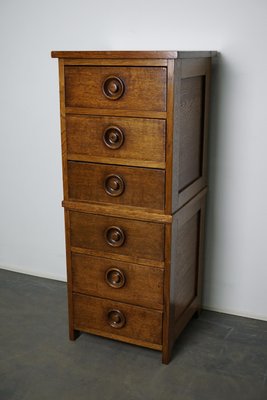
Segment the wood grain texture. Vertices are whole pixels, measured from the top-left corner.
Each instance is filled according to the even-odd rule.
[[[64,65],[88,65],[115,66],[151,66],[167,66],[167,60],[165,59],[124,59],[120,58],[114,59],[110,58],[100,59],[92,59],[88,58],[82,59],[75,59],[68,58],[64,59]]]
[[[71,235],[71,245],[75,247],[86,248],[111,253],[146,258],[152,260],[164,261],[164,225],[162,224],[136,221],[119,218],[80,213],[70,211],[70,217],[71,225],[70,229]],[[107,227],[116,226],[122,229],[125,235],[125,243],[120,247],[112,247],[106,242],[104,234]]]
[[[51,58],[69,58],[82,59],[86,58],[101,59],[127,58],[132,59],[158,59],[181,58],[188,58],[213,57],[217,55],[217,51],[51,51]]]
[[[90,107],[92,108],[84,107],[65,107],[66,114],[85,115],[105,116],[122,117],[137,117],[146,118],[161,119],[165,119],[167,114],[165,111],[153,111],[144,109],[136,110],[135,109],[131,110],[106,108],[96,108]]]
[[[72,159],[81,159],[80,156],[86,156],[84,160],[89,161],[93,158],[93,161],[108,159],[111,163],[115,164],[123,162],[127,165],[131,164],[131,160],[135,161],[133,165],[142,166],[159,163],[165,168],[165,121],[158,119],[128,118],[119,117],[91,116],[66,115],[67,148],[68,156],[71,154]],[[123,134],[123,142],[120,148],[115,149],[109,148],[105,143],[103,137],[105,130],[112,126],[119,128]]]
[[[162,212],[154,212],[153,210],[134,207],[125,206],[109,204],[89,203],[80,202],[74,201],[63,201],[62,203],[63,207],[70,210],[83,212],[91,214],[96,214],[110,216],[114,216],[128,219],[132,219],[142,221],[154,222],[163,223],[168,223],[168,224],[172,222],[172,215],[167,215]]]
[[[91,249],[72,246],[71,247],[71,252],[79,254],[83,254],[96,257],[106,258],[110,260],[120,261],[124,262],[137,264],[147,266],[160,268],[164,268],[165,264],[163,260],[161,261],[153,259],[143,258],[142,256],[133,254],[129,255],[121,254],[114,252],[113,253],[108,251],[104,252],[100,250]]]
[[[74,294],[74,325],[77,330],[91,329],[96,329],[102,332],[112,333],[111,334],[140,340],[158,344],[162,344],[162,312],[145,308],[100,298],[82,295],[78,294]],[[125,325],[122,328],[118,329],[111,327],[108,322],[108,312],[113,309],[121,311],[125,317],[126,321]]]
[[[90,201],[94,202],[127,205],[162,210],[164,209],[164,198],[165,172],[161,170],[129,167],[99,164],[76,162],[68,162],[69,196],[70,200]],[[121,181],[121,189],[124,184],[123,192],[117,196],[109,195],[106,191],[111,183],[108,182],[112,180],[112,176],[118,177]],[[110,179],[106,178],[111,175]],[[106,190],[105,189],[105,181],[106,183]]]
[[[160,67],[137,67],[95,67],[73,66],[65,66],[65,95],[67,107],[90,107],[102,109],[123,110],[141,110],[166,111],[166,68]],[[118,100],[110,100],[103,95],[102,87],[105,79],[110,76],[114,76],[118,77],[124,82],[125,90],[123,95]]]
[[[159,309],[163,309],[163,269],[119,261],[73,253],[72,258],[73,291],[98,297],[102,297],[145,307]],[[112,287],[105,281],[105,272],[111,268],[119,269],[124,276],[125,282],[123,286],[119,288]]]
[[[62,58],[69,59],[67,58],[82,59],[115,59],[157,59],[176,58],[178,53],[177,51],[51,51],[51,58]]]

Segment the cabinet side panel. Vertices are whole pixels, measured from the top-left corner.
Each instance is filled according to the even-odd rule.
[[[172,243],[171,266],[171,295],[171,303],[174,310],[173,319],[174,317],[174,330],[172,336],[175,339],[180,333],[192,317],[194,313],[200,309],[201,302],[202,286],[203,254],[204,232],[204,218],[206,190],[204,190],[195,197],[179,211],[174,216],[174,221],[172,225]]]
[[[200,59],[185,59],[181,61],[180,76],[180,88],[175,97],[174,119],[175,133],[177,137],[176,162],[173,172],[173,178],[177,183],[173,193],[173,212],[182,207],[207,185],[207,142],[208,130],[209,108],[210,82],[210,74],[211,58],[202,58]]]

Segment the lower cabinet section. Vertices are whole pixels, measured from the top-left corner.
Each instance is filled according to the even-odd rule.
[[[75,339],[79,331],[93,334],[162,351],[162,361],[167,364],[170,360],[172,348],[177,338],[190,320],[201,308],[205,206],[206,190],[204,190],[173,215],[170,222],[162,223],[101,215],[78,211],[66,210],[66,222],[70,228],[67,232],[69,245],[68,262],[70,338]],[[106,226],[114,230],[110,236],[105,236]],[[116,230],[123,232],[123,242]],[[120,246],[110,246],[109,241],[112,245],[121,240]]]
[[[73,311],[74,329],[78,330],[85,331],[120,340],[134,343],[157,349],[161,349],[162,341],[162,312],[141,307],[85,295],[73,293]]]

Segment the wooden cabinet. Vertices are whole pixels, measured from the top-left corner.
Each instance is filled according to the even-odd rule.
[[[163,363],[168,363],[175,340],[194,314],[199,312],[201,305],[205,201],[207,189],[207,132],[210,83],[210,71],[212,52],[144,51],[104,51],[64,52],[54,51],[51,56],[59,59],[60,102],[64,198],[67,263],[70,339],[75,339],[80,332],[86,332],[147,347],[161,351]]]

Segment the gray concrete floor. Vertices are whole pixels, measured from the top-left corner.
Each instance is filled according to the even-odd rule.
[[[198,320],[192,320],[175,345],[172,362],[167,366],[161,364],[161,357],[159,352],[90,335],[84,333],[74,342],[68,341],[67,317],[66,283],[0,270],[0,400],[89,400],[93,399],[106,400],[173,400],[267,400],[267,322],[204,311]]]

